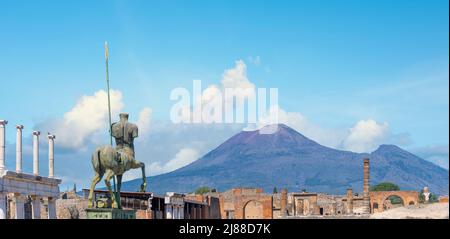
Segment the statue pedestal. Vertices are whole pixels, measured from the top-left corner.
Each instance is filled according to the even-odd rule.
[[[102,208],[93,208],[89,209],[86,209],[87,220],[88,219],[136,219],[136,212],[137,211],[128,209],[129,210],[120,209],[106,208],[108,209]]]

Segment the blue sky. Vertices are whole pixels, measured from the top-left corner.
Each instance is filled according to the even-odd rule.
[[[448,100],[449,23],[448,0],[420,1],[415,0],[377,1],[324,1],[205,1],[0,1],[0,117],[10,121],[7,138],[8,142],[14,143],[13,124],[25,124],[25,134],[30,134],[32,129],[62,118],[65,113],[71,110],[82,96],[91,95],[105,87],[104,77],[103,44],[106,39],[110,44],[110,63],[111,85],[122,93],[123,111],[130,112],[135,121],[144,106],[152,109],[151,123],[169,121],[170,109],[174,102],[169,100],[170,91],[176,87],[192,87],[192,79],[201,79],[204,86],[219,83],[225,70],[233,68],[237,60],[245,61],[248,79],[259,87],[277,87],[279,91],[279,102],[284,110],[299,113],[314,125],[309,136],[314,138],[314,129],[343,131],[352,129],[362,120],[373,120],[380,125],[388,123],[390,137],[385,137],[385,143],[395,143],[444,163],[448,166],[449,111]],[[75,153],[81,157],[89,157],[89,150],[60,155],[65,161],[58,166],[76,165]],[[168,161],[181,151],[182,145],[158,159],[151,159],[147,163]],[[218,143],[234,133],[237,129],[221,134],[214,142]],[[197,148],[195,155],[200,155],[214,147],[210,145]],[[150,126],[149,138],[159,138],[158,131]],[[199,132],[196,141],[201,141],[203,135]],[[437,150],[439,157],[429,151]]]

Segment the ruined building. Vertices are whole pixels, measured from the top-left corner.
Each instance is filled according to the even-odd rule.
[[[59,196],[59,189],[60,179],[55,178],[54,169],[54,144],[55,136],[48,133],[48,149],[49,171],[48,176],[44,176],[40,174],[39,165],[39,141],[40,131],[34,131],[32,135],[33,141],[33,173],[27,173],[22,171],[22,131],[24,127],[21,125],[16,125],[16,167],[14,171],[7,170],[6,166],[5,149],[5,138],[6,128],[8,121],[4,120],[0,120],[0,219],[39,219],[43,218],[56,219],[56,200]]]

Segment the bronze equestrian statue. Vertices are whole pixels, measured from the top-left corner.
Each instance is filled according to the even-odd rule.
[[[145,192],[147,184],[146,180],[144,163],[135,160],[134,143],[134,138],[138,137],[138,127],[134,124],[128,122],[128,114],[124,113],[120,113],[120,121],[112,124],[111,129],[112,136],[115,138],[116,144],[115,148],[109,145],[102,146],[96,149],[92,155],[92,164],[96,175],[92,178],[88,200],[89,200],[88,206],[90,209],[93,205],[92,200],[95,187],[105,175],[105,183],[110,194],[112,203],[112,208],[120,208],[116,200],[116,195],[112,190],[110,180],[112,177],[117,176],[117,195],[120,195],[122,176],[125,172],[131,169],[141,168],[143,183],[141,184],[140,191]]]

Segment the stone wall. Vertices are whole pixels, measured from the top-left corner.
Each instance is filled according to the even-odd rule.
[[[76,199],[58,199],[56,200],[56,204],[57,218],[60,219],[86,219],[86,214],[85,209],[87,208],[88,204],[88,200],[83,198],[78,198]]]
[[[273,204],[272,195],[264,194],[262,188],[235,188],[219,194],[219,205],[221,212],[221,218],[225,219],[226,218],[240,219],[249,218],[273,219]]]

